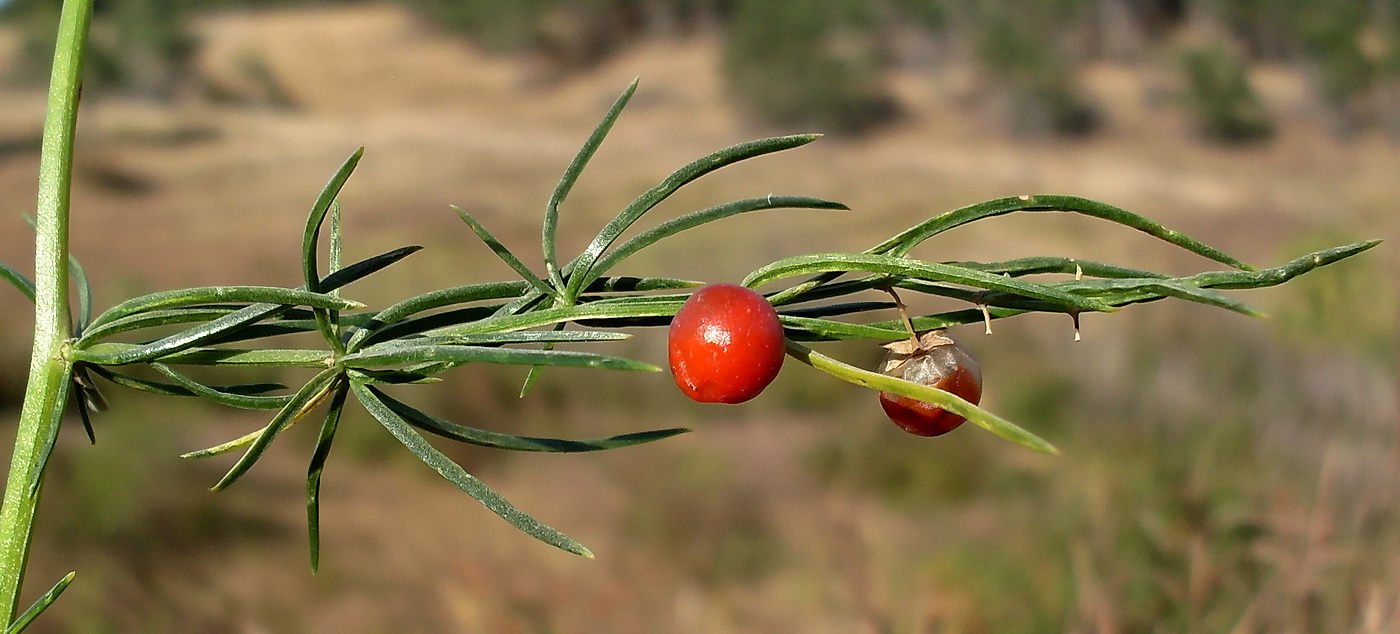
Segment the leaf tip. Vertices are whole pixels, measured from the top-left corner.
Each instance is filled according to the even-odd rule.
[[[210,491],[216,493],[221,492],[237,480],[240,474],[236,474],[231,470],[218,482],[210,488]],[[238,468],[236,464],[234,468]]]

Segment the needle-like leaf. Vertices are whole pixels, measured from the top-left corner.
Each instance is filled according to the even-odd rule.
[[[206,458],[225,454],[249,446],[272,426],[268,425],[234,439],[204,449],[187,452],[178,456],[183,459],[195,459]]]
[[[262,286],[210,286],[157,292],[131,299],[109,309],[92,322],[93,327],[99,326],[123,317],[146,311],[205,304],[248,303],[266,303],[293,306],[301,305],[324,308],[347,309],[364,308],[362,303],[304,290]]]
[[[84,269],[76,257],[69,255],[69,273],[75,283],[77,295],[77,325],[75,331],[75,336],[80,336],[92,318],[92,285]]]
[[[1163,274],[1093,261],[1061,257],[1039,256],[999,262],[947,262],[951,264],[996,274],[1017,277],[1033,274],[1054,273],[1062,273],[1104,278],[1169,278]]]
[[[423,412],[373,387],[368,387],[373,394],[407,422],[418,428],[442,437],[481,446],[515,451],[568,453],[601,451],[633,446],[672,437],[690,431],[683,428],[661,429],[602,438],[578,440],[519,436],[495,432],[459,425]]]
[[[1075,196],[1053,195],[1035,195],[995,199],[943,213],[911,228],[870,249],[868,253],[903,255],[925,240],[948,230],[979,220],[1015,212],[1062,212],[1075,213],[1106,220],[1132,228],[1199,255],[1242,270],[1253,269],[1239,260],[1182,233],[1167,229],[1163,226],[1142,216],[1115,206]]]
[[[821,135],[807,134],[764,139],[743,143],[720,150],[695,161],[674,172],[660,183],[637,198],[625,208],[599,232],[595,238],[571,264],[571,272],[564,298],[576,298],[582,290],[594,264],[615,241],[644,214],[685,185],[715,170],[751,158],[802,146],[817,139]]]
[[[375,331],[418,313],[463,303],[517,297],[530,288],[527,282],[503,282],[499,283],[475,284],[426,293],[395,304],[377,313],[374,318],[351,336],[347,349],[352,352],[359,349]]]
[[[70,363],[64,366],[60,387],[54,401],[54,406],[48,409],[45,414],[49,419],[43,428],[49,430],[40,445],[37,460],[37,467],[33,472],[33,476],[29,482],[29,495],[33,496],[37,495],[45,473],[47,464],[53,453],[61,427],[73,382],[74,364]]]
[[[374,368],[409,364],[443,362],[458,365],[469,363],[485,363],[531,365],[551,365],[638,371],[661,371],[655,365],[614,356],[583,352],[552,350],[534,350],[479,346],[421,344],[409,340],[385,343],[342,357],[340,361],[347,368]]]
[[[592,559],[593,555],[586,547],[557,530],[542,523],[514,506],[504,498],[432,446],[398,414],[381,400],[368,387],[352,382],[351,387],[357,398],[369,413],[377,419],[388,431],[423,462],[453,484],[514,526],[535,538],[550,545]]]
[[[0,279],[3,279],[11,284],[23,294],[32,302],[35,300],[35,285],[28,277],[0,261]]]
[[[872,254],[829,253],[798,256],[777,261],[750,273],[743,282],[744,286],[755,287],[780,278],[817,273],[830,273],[855,271],[959,284],[983,289],[1000,291],[1061,304],[1070,308],[1087,311],[1111,312],[1115,310],[1112,306],[1095,299],[1072,294],[1053,287],[949,264],[926,262],[902,257]]]
[[[120,373],[101,366],[82,364],[83,368],[115,384],[156,394],[188,397],[196,395],[181,385],[144,379]],[[287,386],[277,383],[253,383],[222,386],[206,386],[216,391],[243,395],[253,395],[287,389]]]
[[[336,199],[345,183],[353,172],[364,152],[364,147],[356,150],[341,166],[323,189],[314,204],[308,216],[303,235],[302,252],[303,284],[308,291],[317,292],[321,290],[321,280],[318,270],[318,250],[320,229],[327,215],[334,206]],[[316,321],[323,336],[336,352],[343,351],[343,345],[339,338],[327,308],[339,308],[334,306],[313,306]]]
[[[740,200],[690,213],[663,223],[630,239],[599,258],[583,278],[582,284],[585,288],[624,259],[663,239],[711,222],[739,214],[770,209],[804,209],[849,210],[844,204],[815,198],[794,196],[770,196]]]
[[[81,349],[100,339],[123,332],[142,328],[201,321],[212,321],[190,332],[181,333],[153,343],[138,351],[131,352],[117,360],[124,362],[147,359],[169,354],[174,351],[212,342],[229,342],[251,337],[271,336],[308,330],[304,327],[287,330],[274,325],[267,326],[273,331],[257,331],[256,322],[283,313],[292,314],[295,310],[284,304],[262,303],[248,306],[191,306],[160,310],[151,310],[114,319],[96,327],[89,328],[75,346]],[[362,260],[326,276],[322,281],[322,290],[329,292],[375,273],[421,249],[417,246],[407,246]],[[317,325],[313,322],[308,329],[318,329]]]
[[[537,290],[553,298],[559,298],[559,291],[540,278],[532,271],[478,221],[467,212],[454,204],[452,208],[459,216],[486,245],[507,265]]]
[[[285,349],[189,348],[162,356],[161,361],[170,364],[281,367],[325,368],[334,358],[332,354],[323,350]],[[83,350],[74,350],[70,353],[75,361],[82,361],[97,366],[105,364],[108,359],[118,358],[137,346],[133,344],[100,343]]]
[[[547,274],[556,289],[562,290],[565,285],[558,266],[556,243],[558,220],[558,208],[568,194],[637,89],[640,80],[635,79],[617,99],[568,166],[551,196],[547,205],[542,226],[542,246]]]
[[[15,619],[5,630],[5,634],[18,634],[23,631],[57,600],[76,577],[76,571],[70,571],[33,604]]]
[[[341,379],[341,371],[337,368],[328,368],[309,380],[278,413],[249,446],[247,450],[219,482],[211,490],[221,491],[236,481],[252,467],[265,451],[278,434],[307,414],[334,389],[334,384]]]
[[[214,401],[223,405],[244,409],[273,410],[283,408],[294,398],[290,395],[280,396],[262,396],[241,394],[206,386],[176,371],[165,364],[153,362],[151,366],[194,395]]]
[[[108,321],[99,326],[87,328],[79,339],[78,346],[82,347],[88,343],[123,333],[138,330],[187,323],[208,322],[248,308],[235,305],[233,306],[191,306],[145,311]],[[266,306],[278,306],[270,304]]]
[[[319,569],[320,549],[320,512],[319,498],[321,478],[344,407],[349,389],[348,384],[342,384],[335,392],[323,421],[318,438],[308,469],[307,482],[307,516],[310,560],[312,572],[316,573]]]

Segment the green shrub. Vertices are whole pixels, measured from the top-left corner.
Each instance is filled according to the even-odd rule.
[[[94,18],[93,37],[86,62],[85,81],[88,86],[107,86],[149,97],[168,98],[173,96],[191,71],[190,62],[198,44],[187,29],[186,0],[124,0],[115,2]],[[9,71],[10,79],[23,83],[35,83],[48,80],[47,61],[54,50],[54,33],[58,20],[59,3],[40,0],[19,0],[6,8],[6,15],[11,16],[21,25],[21,47],[15,66]]]
[[[1069,22],[1068,17],[1053,11],[1040,11],[1041,15],[1028,17],[1008,10],[991,11],[985,18],[977,47],[979,61],[1008,101],[1007,123],[1014,133],[1034,135],[1082,136],[1094,133],[1102,123],[1101,113],[1082,92],[1078,84],[1073,62],[1068,55],[1057,47],[1057,34]]]
[[[693,12],[703,11],[706,7],[682,0],[642,3],[625,0],[591,0],[569,2],[554,0],[417,0],[417,5],[422,15],[446,30],[462,34],[486,50],[499,53],[531,55],[540,76],[535,79],[551,80],[594,65],[608,58],[626,43],[643,34],[652,22],[678,22]]]
[[[879,48],[873,11],[866,3],[849,0],[747,0],[737,3],[724,42],[724,69],[729,89],[735,100],[760,120],[781,125],[810,126],[833,133],[859,133],[894,118],[898,108],[883,82],[887,61]]]
[[[55,38],[54,34],[58,24],[60,6],[56,4],[34,0],[16,0],[6,7],[0,16],[16,23],[19,40],[18,49],[12,66],[5,70],[5,80],[25,84],[35,84],[47,79],[49,70],[48,62],[54,48]]]
[[[1346,136],[1371,122],[1373,113],[1367,111],[1367,102],[1374,93],[1384,68],[1384,61],[1376,50],[1368,50],[1367,43],[1378,44],[1382,34],[1370,24],[1368,7],[1355,2],[1328,2],[1314,8],[1301,17],[1300,35],[1304,49],[1311,65],[1314,88],[1330,112],[1335,133]]]
[[[197,44],[187,27],[186,13],[180,0],[124,0],[112,4],[110,9],[111,37],[103,48],[110,49],[114,67],[113,81],[121,87],[142,95],[171,98],[192,70],[191,60]]]
[[[544,22],[544,17],[550,8],[558,3],[554,0],[416,0],[415,5],[426,18],[445,29],[462,33],[487,50],[499,52],[516,52],[527,48],[538,35]]]
[[[1270,137],[1274,130],[1270,117],[1249,81],[1247,64],[1223,46],[1218,45],[1189,50],[1180,58],[1186,82],[1185,104],[1199,131],[1206,138],[1226,143],[1242,143],[1259,141]]]

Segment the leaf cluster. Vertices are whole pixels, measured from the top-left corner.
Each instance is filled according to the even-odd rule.
[[[301,287],[213,286],[159,292],[132,298],[92,317],[90,288],[81,267],[71,267],[79,292],[78,320],[66,350],[73,394],[86,429],[93,434],[89,415],[105,403],[94,379],[163,395],[205,398],[232,407],[275,411],[264,428],[184,457],[195,458],[242,452],[213,490],[229,487],[250,470],[280,433],[314,413],[321,425],[305,478],[312,569],[319,564],[319,488],[343,411],[353,399],[421,461],[496,514],[537,539],[567,551],[592,557],[586,547],[517,508],[428,442],[427,436],[512,451],[587,452],[633,446],[682,434],[686,429],[668,428],[583,440],[519,436],[465,426],[418,409],[390,393],[439,381],[442,373],[472,362],[529,366],[522,396],[546,365],[657,372],[652,363],[554,346],[628,339],[622,328],[666,325],[700,281],[614,275],[625,259],[675,234],[736,215],[775,209],[845,210],[840,203],[810,197],[768,195],[735,201],[681,215],[622,239],[645,214],[696,178],[741,161],[806,145],[819,135],[778,136],[728,147],[684,165],[626,206],[571,261],[561,261],[556,246],[560,207],[638,87],[634,81],[615,103],[569,165],[545,207],[540,240],[544,272],[534,272],[467,211],[455,209],[468,228],[519,275],[519,280],[472,284],[423,293],[378,310],[339,296],[342,288],[392,266],[420,249],[410,245],[341,266],[337,197],[361,158],[362,149],[351,155],[326,184],[310,210],[301,242]],[[901,321],[854,322],[849,317],[878,310],[890,314],[894,303],[852,299],[859,293],[896,289],[966,301],[969,308],[913,317],[917,331],[1042,311],[1071,315],[1115,311],[1127,305],[1174,297],[1255,316],[1259,312],[1220,291],[1271,286],[1373,247],[1376,240],[1320,251],[1273,268],[1257,270],[1224,253],[1127,210],[1074,196],[1040,195],[997,199],[942,213],[859,253],[816,253],[788,257],[758,268],[742,281],[747,287],[773,287],[765,296],[778,310],[791,357],[842,380],[934,403],[1004,438],[1045,453],[1056,449],[1034,434],[951,394],[845,364],[809,348],[807,343],[854,339],[894,340],[908,336]],[[1066,212],[1120,224],[1229,267],[1179,278],[1111,263],[1041,255],[1000,262],[930,262],[908,255],[923,242],[966,224],[1018,212]],[[191,365],[313,368],[316,374],[297,389],[266,383],[207,385],[178,368]],[[280,337],[301,333],[320,335],[317,348],[279,347]],[[16,270],[0,265],[0,275],[32,299],[33,283]],[[324,275],[320,266],[321,234],[330,217],[330,267]],[[57,424],[43,451],[46,458],[57,435]]]

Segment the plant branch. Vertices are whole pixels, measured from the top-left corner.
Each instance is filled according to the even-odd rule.
[[[80,94],[83,51],[91,18],[93,0],[70,0],[63,2],[42,140],[36,216],[35,294],[36,306],[35,333],[29,378],[0,515],[0,602],[7,624],[15,619],[31,538],[33,521],[40,491],[31,481],[41,483],[44,442],[61,420],[70,366],[62,357],[64,343],[70,333],[68,273],[68,221],[74,138]]]

